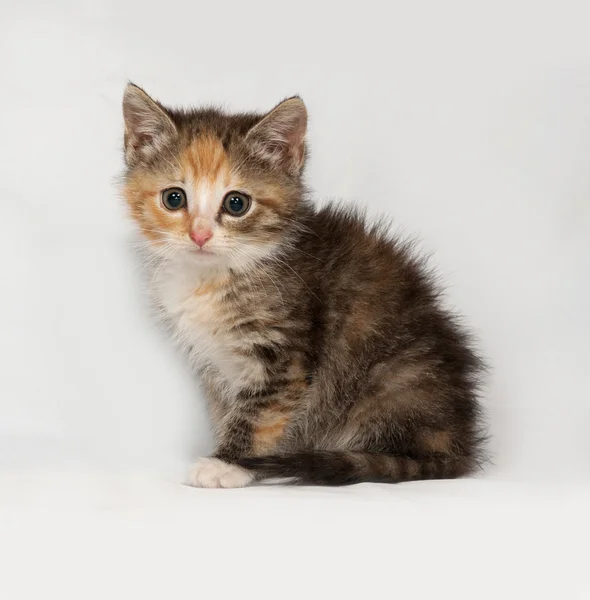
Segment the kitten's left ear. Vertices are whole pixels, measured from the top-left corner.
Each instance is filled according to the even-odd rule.
[[[129,82],[125,90],[123,101],[123,110],[125,125],[125,156],[127,164],[131,166],[143,159],[151,158],[160,151],[176,136],[177,130],[166,110],[139,87]]]
[[[282,102],[268,114],[248,132],[246,139],[250,144],[255,153],[274,164],[279,165],[292,174],[298,174],[302,169],[305,158],[305,137],[307,125],[307,112],[304,102],[298,97],[293,97]]]

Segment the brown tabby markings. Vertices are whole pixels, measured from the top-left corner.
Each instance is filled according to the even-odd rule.
[[[331,204],[319,210],[307,200],[301,172],[307,155],[305,143],[306,111],[300,98],[288,99],[266,115],[230,115],[211,109],[182,112],[164,108],[131,84],[124,97],[126,160],[125,195],[131,214],[156,257],[151,283],[154,302],[203,381],[216,435],[215,461],[201,461],[193,476],[193,485],[226,487],[245,485],[252,480],[279,477],[302,483],[336,485],[367,481],[393,482],[467,475],[479,466],[483,439],[477,390],[483,366],[462,326],[439,303],[437,286],[409,246],[392,238],[386,228],[370,227],[358,213]],[[252,208],[239,218],[222,210],[224,196],[231,189],[251,196]],[[183,210],[166,210],[161,201],[162,190],[181,186],[188,197]],[[214,232],[201,254],[188,234],[201,225]]]
[[[420,477],[420,464],[416,461],[406,460],[406,476],[408,480],[414,480]]]

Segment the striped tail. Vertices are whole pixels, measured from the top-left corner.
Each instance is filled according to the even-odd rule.
[[[316,485],[326,485],[337,486],[365,482],[395,483],[416,480],[456,478],[473,472],[474,462],[465,457],[441,456],[431,456],[421,459],[389,454],[357,452],[306,451],[292,454],[243,458],[238,460],[237,464],[252,471],[258,480],[265,479],[287,479],[294,483]]]

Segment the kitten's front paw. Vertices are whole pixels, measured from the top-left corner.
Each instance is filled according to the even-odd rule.
[[[244,487],[251,483],[254,478],[253,474],[247,470],[239,466],[227,463],[219,459],[213,458],[199,458],[191,470],[188,482],[190,486],[205,488],[231,488]]]

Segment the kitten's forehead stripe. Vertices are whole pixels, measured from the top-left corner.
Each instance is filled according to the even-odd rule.
[[[203,178],[208,180],[214,182],[221,178],[227,181],[230,169],[227,155],[220,140],[211,134],[202,134],[193,141],[184,154],[182,163],[184,168],[192,171],[193,176],[196,180]]]

